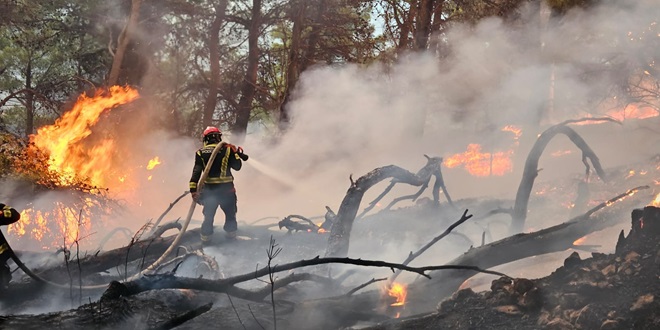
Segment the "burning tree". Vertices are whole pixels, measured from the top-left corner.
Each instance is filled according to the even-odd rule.
[[[23,208],[21,221],[9,227],[8,233],[24,241],[28,238],[40,242],[44,248],[63,245],[67,247],[75,241],[91,234],[93,221],[120,209],[120,204],[108,196],[107,192],[111,189],[120,189],[130,175],[130,171],[124,171],[114,163],[116,158],[115,141],[109,136],[92,136],[92,128],[101,118],[102,114],[113,108],[133,101],[139,97],[137,90],[129,87],[112,86],[106,90],[98,90],[92,95],[81,95],[70,110],[66,112],[52,125],[44,126],[31,136],[29,143],[23,144],[17,139],[5,134],[4,139],[8,139],[11,143],[2,149],[5,162],[5,174],[32,185],[44,202],[32,202]],[[153,168],[159,162],[156,158],[147,166]],[[48,192],[58,192],[56,197],[48,198]]]

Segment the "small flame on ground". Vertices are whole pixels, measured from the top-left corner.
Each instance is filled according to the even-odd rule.
[[[522,130],[520,127],[513,125],[508,125],[503,128],[500,130],[506,132],[510,132],[514,134],[514,140],[518,140],[522,134]]]
[[[463,165],[470,174],[474,176],[487,176],[492,175],[501,176],[512,171],[512,162],[511,157],[513,154],[513,150],[509,150],[505,152],[487,153],[481,152],[482,146],[478,144],[469,144],[466,151],[464,153],[456,154],[446,158],[443,164],[449,168],[453,168],[458,166]]]
[[[402,306],[405,304],[407,293],[407,286],[401,283],[395,282],[390,286],[390,287],[387,292],[389,296],[396,298],[395,302],[390,305],[392,306]]]
[[[582,245],[586,240],[587,236],[582,236],[584,237],[579,238],[573,242],[573,245]]]

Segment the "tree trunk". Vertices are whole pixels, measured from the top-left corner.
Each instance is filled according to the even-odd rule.
[[[306,9],[306,1],[295,1],[293,6],[297,6],[293,20],[292,34],[289,52],[289,59],[286,76],[285,95],[284,99],[280,107],[280,113],[279,124],[280,130],[285,130],[287,129],[291,119],[288,107],[294,87],[298,79],[300,72],[301,61],[300,56],[300,47],[302,32],[304,25],[304,21]]]
[[[408,40],[411,29],[415,15],[416,15],[417,9],[415,6],[411,5],[407,14],[404,20],[399,28],[400,30],[399,39],[397,47],[397,52],[400,53],[408,48]],[[394,3],[393,6],[397,6]]]
[[[26,137],[33,133],[34,127],[34,93],[28,92],[26,94],[25,108],[26,106],[26,118],[25,135]],[[26,80],[25,87],[28,90],[32,89],[32,62],[30,57],[28,61],[25,73]]]
[[[248,52],[247,67],[241,90],[241,95],[238,106],[236,120],[232,130],[234,137],[234,142],[239,143],[243,140],[246,133],[252,107],[252,103],[256,92],[257,77],[259,60],[259,48],[258,41],[260,34],[261,20],[262,22],[261,13],[262,0],[253,0],[249,30],[248,41]]]
[[[215,8],[215,18],[210,28],[208,41],[210,66],[209,91],[204,104],[202,122],[204,127],[211,126],[213,122],[213,116],[217,103],[217,97],[220,80],[220,65],[219,61],[220,57],[219,42],[219,34],[221,26],[223,25],[227,6],[227,0],[222,0]]]
[[[433,16],[431,25],[430,29],[429,42],[429,48],[434,52],[441,58],[447,57],[447,51],[441,48],[440,38],[439,35],[440,31],[443,27],[444,21],[443,16],[444,2],[440,1],[442,2],[437,3],[433,11]]]
[[[107,85],[112,86],[118,84],[122,65],[132,34],[133,35],[138,23],[140,8],[142,0],[132,0],[131,10],[127,24],[119,35],[111,69],[108,78]]]
[[[422,51],[427,49],[431,28],[431,22],[433,14],[434,4],[435,0],[419,0],[419,10],[418,12],[415,30],[415,47],[417,51]]]
[[[327,7],[327,0],[319,0],[316,15],[313,22],[311,31],[308,40],[308,44],[306,48],[305,54],[302,60],[301,72],[308,68],[317,58],[317,47],[320,38],[320,34],[323,29],[325,25],[325,21],[324,17],[326,13]]]

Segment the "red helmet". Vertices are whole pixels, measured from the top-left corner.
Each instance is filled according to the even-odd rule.
[[[213,134],[213,133],[221,135],[222,133],[217,127],[209,126],[203,131],[203,137],[205,137],[209,135],[209,134]]]

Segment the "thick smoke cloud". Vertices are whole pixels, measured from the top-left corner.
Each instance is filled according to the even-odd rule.
[[[611,109],[602,105],[601,100],[621,78],[603,73],[593,80],[585,72],[585,67],[608,67],[602,62],[633,56],[641,45],[628,37],[629,31],[639,34],[654,23],[660,9],[653,1],[638,1],[633,4],[613,2],[592,9],[571,11],[559,22],[550,27],[547,10],[541,16],[541,28],[530,18],[523,19],[529,26],[512,26],[497,18],[488,18],[475,26],[455,25],[444,37],[452,46],[449,60],[441,63],[429,55],[410,55],[390,67],[375,64],[367,68],[352,64],[316,67],[304,73],[290,107],[295,123],[278,145],[261,148],[258,137],[248,141],[248,147],[257,159],[296,179],[298,184],[325,196],[318,201],[316,209],[324,202],[336,207],[348,185],[348,174],[359,176],[378,166],[396,164],[414,171],[423,165],[422,153],[445,156],[465,150],[467,143],[479,143],[494,151],[505,150],[514,144],[511,134],[499,131],[504,125],[513,124],[524,127],[522,140],[515,152],[514,172],[505,178],[488,178],[474,185],[491,185],[505,182],[510,196],[516,187],[524,157],[538,134],[548,125],[569,119],[602,114]],[[638,144],[639,148],[616,149],[609,147],[615,138],[622,138],[631,124],[626,122],[621,128],[611,124],[597,125],[601,128],[578,128],[602,159],[605,166],[617,165],[652,154],[648,144]],[[450,190],[467,177],[459,170],[447,170],[446,175]],[[561,159],[569,173],[580,171],[579,154]],[[473,186],[459,193],[463,196],[477,196],[483,194]],[[554,74],[553,107],[549,109],[550,81]],[[571,147],[561,141],[551,143],[550,148]],[[246,175],[238,181],[247,186],[254,177]],[[502,193],[504,189],[496,190],[485,188],[486,192]],[[289,205],[303,202],[292,197]],[[645,138],[629,136],[637,141]],[[525,15],[539,15],[525,11]],[[646,34],[645,38],[658,37]],[[548,165],[554,160],[546,159]]]

